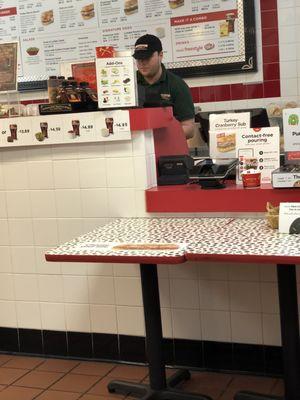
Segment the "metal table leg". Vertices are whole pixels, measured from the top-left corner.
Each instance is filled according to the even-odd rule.
[[[165,365],[163,357],[163,342],[160,303],[157,270],[157,264],[141,264],[140,267],[142,288],[144,311],[146,334],[146,348],[149,365],[149,375],[150,385],[140,384],[135,384],[119,381],[113,381],[109,383],[108,388],[110,393],[116,392],[124,394],[130,394],[138,398],[145,400],[153,399],[180,400],[211,400],[208,396],[189,393],[173,389],[175,385],[182,381],[190,378],[190,374],[186,369],[178,372],[167,381],[165,371]]]
[[[284,400],[300,400],[300,353],[299,324],[296,274],[295,265],[290,265],[278,264],[277,269],[278,287],[280,311],[282,345],[284,374],[285,393]],[[235,400],[259,400],[278,399],[278,397],[258,394],[250,392],[240,392],[235,395]]]

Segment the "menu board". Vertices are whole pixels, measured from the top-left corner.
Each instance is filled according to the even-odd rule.
[[[182,76],[201,75],[234,72],[247,72],[256,70],[254,15],[254,0],[103,0],[0,0],[0,43],[18,40],[20,44],[19,82],[45,80],[50,75],[58,74],[61,63],[94,59],[95,46],[112,46],[119,50],[131,50],[137,38],[146,33],[154,34],[161,39],[164,51],[164,62],[166,66]]]

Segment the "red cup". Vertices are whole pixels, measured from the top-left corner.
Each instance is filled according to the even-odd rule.
[[[256,187],[260,186],[261,180],[261,174],[260,172],[256,172],[252,173],[248,171],[245,171],[245,172],[241,174],[244,188],[255,187]]]

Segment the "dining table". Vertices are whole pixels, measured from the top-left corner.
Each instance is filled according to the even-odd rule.
[[[300,400],[300,352],[296,270],[296,264],[300,264],[300,234],[282,234],[268,226],[267,222],[264,218],[226,217],[155,217],[153,218],[120,218],[46,252],[45,256],[47,261],[55,262],[132,263],[140,265],[140,272],[145,323],[146,349],[149,372],[149,384],[112,380],[108,385],[109,392],[127,394],[144,400],[153,399],[209,400],[208,395],[184,392],[176,387],[179,383],[190,378],[190,372],[186,369],[179,369],[174,375],[167,379],[163,354],[163,340],[157,264],[180,264],[188,261],[206,263],[209,269],[209,262],[275,264],[277,268],[277,275],[283,360],[284,398],[288,400]],[[246,391],[240,391],[235,394],[235,400],[259,400],[278,399],[278,397]]]

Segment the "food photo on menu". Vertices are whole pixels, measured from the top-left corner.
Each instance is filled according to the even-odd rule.
[[[39,52],[39,48],[37,47],[30,47],[26,49],[26,53],[30,56],[36,56]]]
[[[92,3],[87,5],[86,5],[82,7],[81,11],[81,15],[84,20],[88,20],[94,18],[95,16],[95,8],[94,3]]]
[[[42,12],[41,17],[41,21],[42,25],[46,26],[52,24],[54,21],[54,14],[53,10],[49,10]]]
[[[125,15],[130,15],[138,12],[138,0],[125,0],[124,5],[124,11]]]
[[[184,0],[169,0],[169,5],[171,9],[174,9],[179,7],[184,6]]]

